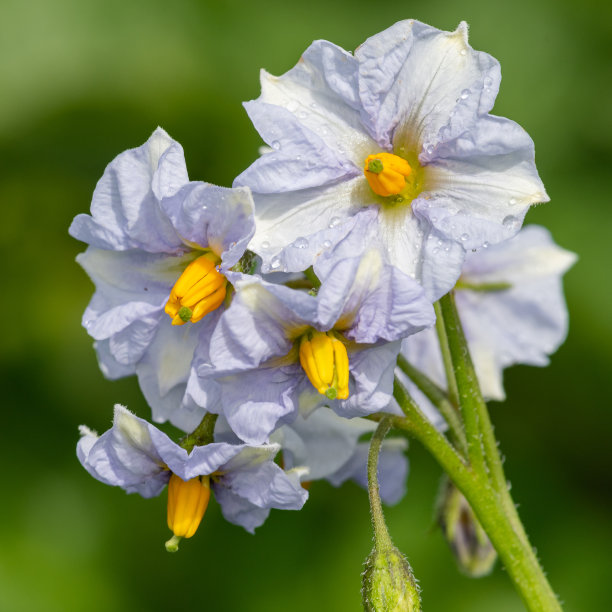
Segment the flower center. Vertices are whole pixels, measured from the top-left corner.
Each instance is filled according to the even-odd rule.
[[[202,476],[193,478],[184,482],[178,475],[172,474],[168,486],[168,496],[167,517],[168,527],[173,531],[174,535],[166,544],[167,551],[174,552],[178,549],[178,543],[182,537],[189,538],[194,535],[205,513],[210,497],[210,476]]]
[[[227,279],[217,269],[218,259],[213,253],[206,253],[190,263],[175,283],[165,307],[165,311],[172,319],[172,325],[181,325],[189,321],[195,323],[220,306],[225,298],[226,294]]]
[[[386,197],[400,194],[406,188],[407,182],[407,178],[413,174],[410,164],[404,159],[391,153],[382,152],[376,154],[370,155],[365,159],[364,172],[365,176],[370,186],[375,193],[381,196]]]
[[[323,394],[329,399],[347,399],[349,394],[349,362],[346,347],[332,332],[323,332],[312,330],[303,335],[300,342],[299,353],[300,362],[311,383],[319,393]]]

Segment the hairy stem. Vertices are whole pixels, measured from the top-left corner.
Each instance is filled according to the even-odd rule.
[[[391,426],[391,419],[385,416],[380,422],[371,439],[370,444],[367,463],[368,483],[368,489],[370,504],[372,521],[375,537],[375,545],[378,551],[391,549],[393,545],[385,522],[380,498],[377,472],[378,468],[378,461],[381,445],[384,438]]]

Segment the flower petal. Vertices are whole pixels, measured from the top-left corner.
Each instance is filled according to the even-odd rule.
[[[140,249],[150,252],[176,253],[183,245],[168,219],[159,206],[159,200],[176,192],[188,180],[182,148],[178,143],[172,140],[164,130],[158,128],[143,146],[126,151],[115,158],[107,167],[94,192],[91,208],[91,215],[78,215],[74,220],[69,231],[72,236],[99,248],[117,250]]]
[[[238,262],[254,232],[253,203],[249,188],[230,189],[200,182],[190,182],[173,196],[163,200],[161,206],[171,221],[183,240],[203,248],[209,248],[222,259],[224,268],[230,268]]]

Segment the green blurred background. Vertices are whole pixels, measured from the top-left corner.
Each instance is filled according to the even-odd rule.
[[[122,402],[143,417],[148,412],[134,379],[106,382],[98,370],[91,342],[79,322],[93,288],[73,258],[84,247],[66,234],[73,215],[89,210],[91,193],[106,164],[120,151],[142,144],[158,124],[184,145],[190,176],[226,185],[255,158],[260,142],[240,104],[259,95],[258,71],[262,66],[277,75],[291,68],[312,39],[325,38],[349,49],[398,20],[413,17],[448,31],[464,19],[471,25],[471,44],[501,60],[503,81],[495,112],[520,122],[536,141],[538,168],[553,201],[529,212],[528,222],[547,225],[561,245],[581,255],[565,281],[571,317],[570,337],[545,370],[517,366],[506,373],[507,403],[491,406],[516,501],[553,585],[570,611],[612,610],[610,578],[610,404],[606,387],[612,362],[610,181],[612,120],[612,14],[605,1],[534,0],[398,3],[367,0],[248,1],[142,0],[0,0],[0,248],[2,252],[2,324],[0,350],[3,397],[0,454],[3,476],[0,510],[0,611],[147,611],[181,609],[260,611],[359,610],[360,567],[371,546],[366,494],[351,484],[338,489],[317,482],[306,508],[300,513],[274,511],[255,537],[223,521],[213,502],[199,531],[174,557],[166,553],[165,499],[146,500],[97,483],[80,466],[73,452],[81,422],[101,431],[109,427],[113,402]],[[459,575],[441,534],[432,527],[433,505],[440,474],[433,460],[415,443],[410,450],[411,470],[406,498],[387,513],[395,543],[407,554],[421,583],[426,611],[512,612],[524,609],[501,568],[478,582]]]

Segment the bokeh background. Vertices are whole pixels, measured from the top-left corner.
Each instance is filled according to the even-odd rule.
[[[351,484],[339,489],[317,482],[303,512],[275,512],[254,537],[223,521],[213,502],[198,533],[174,556],[165,553],[165,497],[147,501],[94,481],[78,464],[74,451],[81,422],[103,432],[109,425],[113,403],[122,402],[143,417],[149,414],[134,379],[106,382],[98,370],[90,340],[79,323],[93,287],[73,258],[84,247],[66,234],[73,215],[89,210],[91,193],[106,164],[121,151],[142,144],[158,124],[183,144],[191,177],[226,185],[255,158],[260,141],[240,104],[259,95],[258,71],[262,66],[277,75],[291,68],[312,39],[325,38],[349,49],[400,19],[412,17],[450,31],[464,18],[471,26],[471,45],[500,59],[504,79],[494,112],[522,123],[536,142],[538,168],[553,201],[528,213],[527,222],[547,225],[561,245],[578,253],[581,259],[565,278],[571,321],[569,338],[546,369],[514,367],[506,374],[507,402],[490,407],[520,512],[552,582],[569,611],[611,610],[610,571],[612,545],[610,468],[611,260],[612,13],[607,2],[558,0],[386,2],[367,0],[311,0],[299,3],[283,0],[130,0],[0,0],[0,231],[2,304],[0,339],[1,395],[0,612],[143,611],[195,609],[215,611],[358,611],[361,564],[371,547],[366,493]],[[440,473],[432,459],[414,442],[407,497],[386,513],[395,543],[408,555],[422,586],[426,611],[512,612],[524,609],[502,568],[480,581],[461,577],[432,517]]]

